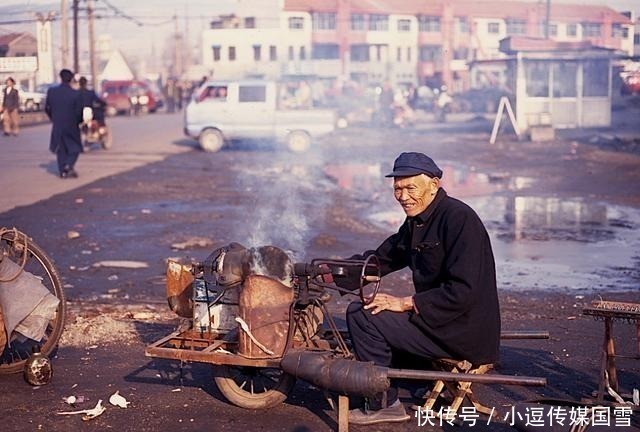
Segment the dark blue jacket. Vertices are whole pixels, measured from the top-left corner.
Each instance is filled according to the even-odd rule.
[[[78,153],[83,151],[79,126],[82,121],[82,103],[79,92],[71,88],[68,84],[63,83],[58,86],[50,88],[47,93],[45,108],[46,113],[52,122],[52,127],[50,143],[50,151],[55,153],[61,146],[65,148],[68,153]]]

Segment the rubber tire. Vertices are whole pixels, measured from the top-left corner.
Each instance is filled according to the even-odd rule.
[[[103,138],[101,142],[101,145],[102,149],[107,150],[111,149],[112,147],[112,136],[109,130],[106,134]]]
[[[202,150],[213,153],[219,151],[224,145],[224,137],[221,132],[217,129],[213,129],[209,128],[202,131],[199,137],[198,136],[198,141]]]
[[[248,409],[265,409],[277,406],[286,400],[287,396],[294,386],[296,381],[295,377],[283,372],[278,379],[273,388],[261,393],[251,393],[241,388],[234,379],[234,371],[238,369],[231,366],[222,365],[218,366],[214,366],[215,382],[218,388],[228,401],[237,406]],[[258,370],[263,368],[254,368]]]
[[[44,355],[48,356],[57,346],[65,325],[66,307],[65,297],[60,276],[50,257],[35,243],[29,237],[27,249],[46,271],[48,275],[54,291],[52,292],[60,301],[56,318],[48,325],[52,326],[52,330],[44,344],[40,348],[40,352]],[[15,373],[23,371],[27,357],[23,360],[16,361],[9,363],[3,363],[0,359],[0,375]],[[13,233],[6,233],[3,238],[9,242],[13,242],[14,238]],[[0,358],[3,353],[0,349]],[[6,347],[0,347],[1,348],[6,349]]]
[[[305,152],[310,148],[311,144],[311,136],[305,131],[299,130],[295,130],[290,132],[287,136],[285,141],[287,147],[289,151],[296,153],[301,153]]]

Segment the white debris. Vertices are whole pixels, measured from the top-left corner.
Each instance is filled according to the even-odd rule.
[[[116,275],[110,275],[107,279],[110,281],[114,281],[118,280],[118,276]]]
[[[107,260],[103,261],[100,261],[93,264],[93,267],[101,267],[122,268],[135,269],[144,268],[148,268],[148,263],[139,261],[121,260]]]
[[[213,245],[212,241],[206,238],[200,237],[193,237],[179,243],[173,243],[170,248],[180,250],[195,248],[207,248]]]
[[[106,409],[102,404],[102,400],[99,400],[95,407],[91,409],[74,411],[68,412],[58,412],[57,415],[70,415],[83,414],[85,415],[81,418],[86,421],[90,420],[102,414]]]
[[[109,399],[109,401],[112,405],[117,406],[123,408],[127,408],[129,403],[124,397],[119,394],[119,391],[116,391]]]
[[[75,404],[77,400],[76,396],[72,395],[65,398],[63,398],[64,402],[70,405],[71,405]]]
[[[150,209],[142,209],[141,212],[143,214],[150,214],[152,213]]]
[[[70,239],[74,239],[80,237],[80,233],[72,230],[67,232],[67,238]]]
[[[83,198],[76,198],[75,201],[75,203],[80,204],[81,204],[85,201],[84,200]]]

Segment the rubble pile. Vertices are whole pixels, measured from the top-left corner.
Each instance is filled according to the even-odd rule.
[[[605,150],[609,150],[640,154],[640,137],[623,136],[608,134],[597,134],[583,140],[585,143],[597,146]]]

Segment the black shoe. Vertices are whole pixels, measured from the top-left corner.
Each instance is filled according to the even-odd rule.
[[[77,172],[72,168],[68,170],[67,171],[67,176],[70,178],[78,178],[79,176]]]
[[[4,132],[4,136],[10,136],[10,133],[6,132]]]
[[[411,418],[406,412],[402,404],[398,399],[393,404],[388,407],[376,411],[372,411],[360,409],[349,410],[349,424],[366,425],[391,422],[405,422]]]

